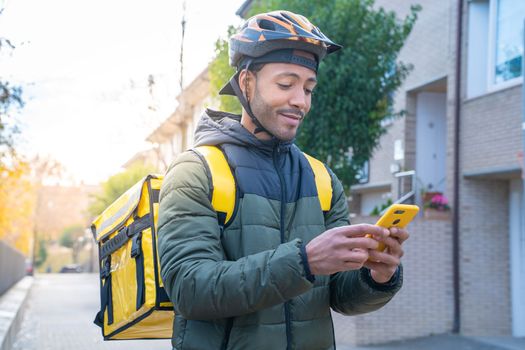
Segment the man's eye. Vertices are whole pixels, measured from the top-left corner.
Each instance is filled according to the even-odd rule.
[[[311,89],[306,89],[304,90],[306,95],[311,95],[313,92],[313,90]]]
[[[286,84],[278,83],[277,85],[282,89],[287,89],[291,87],[291,85],[290,84]]]

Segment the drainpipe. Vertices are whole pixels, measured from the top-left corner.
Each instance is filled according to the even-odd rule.
[[[521,73],[523,78],[522,89],[522,144],[521,165],[522,187],[522,208],[521,223],[522,237],[525,237],[525,220],[522,218],[525,218],[525,49],[524,52],[522,55],[522,71]],[[525,48],[525,35],[524,38],[524,47]],[[525,20],[524,22],[524,31],[525,29]]]
[[[461,100],[461,67],[462,45],[462,34],[463,0],[458,0],[457,15],[456,57],[455,70],[455,95],[454,118],[455,127],[454,138],[454,172],[453,185],[454,189],[453,200],[454,205],[452,229],[453,242],[453,296],[454,300],[453,333],[460,333],[460,263],[459,258],[460,254],[459,223],[459,212],[460,208],[459,193],[460,171],[460,122]]]

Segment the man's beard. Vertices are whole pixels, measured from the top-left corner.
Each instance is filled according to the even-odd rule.
[[[294,139],[296,135],[296,132],[291,135],[287,135],[279,130],[279,113],[288,113],[297,115],[301,117],[301,121],[304,117],[304,113],[300,110],[296,108],[280,108],[275,109],[265,102],[258,89],[256,84],[255,86],[254,97],[250,103],[251,110],[261,125],[269,132],[271,136],[275,137],[283,141],[290,141]]]

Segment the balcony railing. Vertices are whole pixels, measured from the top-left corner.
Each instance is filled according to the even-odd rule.
[[[409,171],[405,171],[396,173],[395,176],[397,179],[397,189],[398,199],[394,203],[398,204],[407,203],[414,204],[416,197],[416,173],[414,169]],[[409,182],[409,184],[406,183]]]

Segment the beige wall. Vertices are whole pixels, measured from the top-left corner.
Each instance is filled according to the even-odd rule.
[[[380,310],[369,314],[347,317],[333,313],[337,341],[338,345],[356,345],[378,343],[450,332],[452,328],[453,310],[452,288],[451,229],[450,221],[440,220],[425,220],[420,216],[408,226],[412,237],[405,243],[405,254],[403,258],[404,274],[404,284],[401,290],[390,303]],[[376,217],[357,217],[352,222],[357,223],[367,222],[372,223],[376,221]]]
[[[466,180],[462,182],[461,192],[460,250],[461,270],[461,333],[468,335],[488,336],[511,335],[510,301],[509,238],[508,215],[509,217],[508,203],[509,183],[505,181],[471,180]]]
[[[522,151],[522,133],[521,129],[522,117],[522,90],[520,85],[512,88],[485,95],[474,99],[465,101],[462,110],[462,127],[461,148],[462,168],[463,172],[469,172],[491,168],[519,168],[518,153]]]

